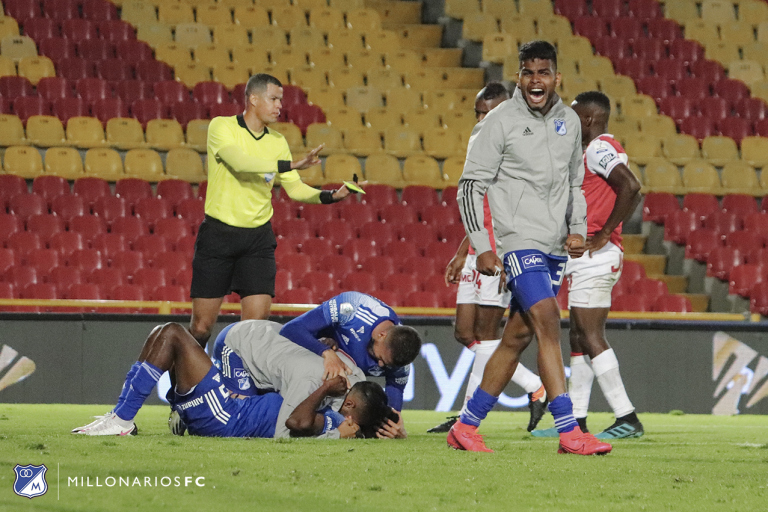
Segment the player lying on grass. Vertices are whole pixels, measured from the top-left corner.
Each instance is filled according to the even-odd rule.
[[[105,435],[135,435],[138,430],[133,420],[164,371],[175,368],[176,384],[174,393],[169,393],[172,405],[179,413],[192,435],[219,437],[274,437],[284,399],[277,393],[269,392],[262,395],[246,397],[230,391],[222,381],[221,375],[204,351],[184,327],[175,323],[169,323],[155,328],[146,340],[139,357],[129,371],[117,404],[111,413],[86,426],[74,429],[72,433],[96,436]],[[285,421],[285,426],[291,436],[318,436],[336,428],[341,438],[355,437],[362,430],[375,430],[383,421],[389,410],[385,393],[377,384],[364,382],[358,383],[347,393],[346,381],[342,378],[327,381],[294,408]],[[330,397],[344,396],[346,395],[338,412],[322,405]]]
[[[402,407],[404,390],[410,373],[409,366],[420,353],[421,340],[416,330],[410,327],[401,325],[398,316],[390,307],[372,296],[357,292],[344,292],[287,323],[280,332],[284,337],[324,358],[325,378],[351,374],[352,370],[339,357],[339,353],[346,353],[367,376],[385,377],[385,390],[391,407],[399,413]],[[389,431],[396,437],[403,438],[407,435],[401,423],[396,429],[396,433],[390,430],[395,427],[388,423]],[[327,344],[321,342],[322,337],[334,341]]]

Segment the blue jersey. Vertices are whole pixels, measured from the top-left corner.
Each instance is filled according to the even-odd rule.
[[[388,306],[374,297],[358,292],[344,292],[289,322],[280,331],[281,335],[321,356],[329,348],[317,339],[325,337],[334,339],[340,349],[349,356],[367,376],[384,376],[386,380],[385,390],[389,400],[389,405],[398,411],[402,409],[403,393],[409,374],[409,366],[390,368],[381,368],[376,360],[369,353],[374,328],[387,319],[397,325],[402,324],[395,312]]]

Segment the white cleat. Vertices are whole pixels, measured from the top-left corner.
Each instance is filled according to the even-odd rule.
[[[113,413],[103,418],[95,425],[89,429],[84,431],[81,431],[80,434],[91,436],[122,436],[135,435],[138,433],[138,429],[133,421],[122,420]]]
[[[79,427],[72,429],[71,433],[75,434],[79,433],[83,433],[84,431],[88,430],[93,427],[99,423],[104,419],[112,414],[112,410],[102,415],[92,417],[96,420],[84,426]]]

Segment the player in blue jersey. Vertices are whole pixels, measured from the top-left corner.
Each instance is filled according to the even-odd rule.
[[[399,413],[403,402],[403,392],[409,377],[409,366],[419,354],[422,342],[415,329],[402,325],[396,313],[388,306],[372,296],[357,292],[344,292],[287,323],[279,333],[299,345],[323,357],[326,378],[349,374],[352,370],[340,360],[337,351],[347,354],[367,376],[385,377],[385,389],[391,407]],[[396,433],[391,424],[388,431],[396,437],[405,437],[405,431],[400,424]],[[321,341],[322,337],[333,341],[328,345]]]
[[[247,397],[232,392],[224,385],[220,374],[204,351],[184,327],[174,322],[153,329],[146,341],[137,362],[130,368],[117,404],[112,412],[83,427],[75,428],[72,433],[88,435],[135,435],[138,430],[133,420],[163,372],[174,366],[176,374],[176,388],[170,395],[172,406],[179,411],[191,434],[218,437],[273,437],[283,401],[282,397],[276,393]],[[292,436],[316,436],[337,428],[342,438],[355,437],[360,429],[378,428],[389,411],[384,391],[374,383],[359,382],[349,391],[339,411],[328,408],[317,410],[328,397],[343,396],[347,390],[346,382],[342,377],[327,381],[296,407],[285,422]]]

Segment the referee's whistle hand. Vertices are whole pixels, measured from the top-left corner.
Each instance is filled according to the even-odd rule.
[[[298,170],[303,170],[316,165],[320,164],[320,160],[318,157],[319,152],[324,148],[324,143],[312,150],[301,160],[293,161],[291,165],[291,169]]]

